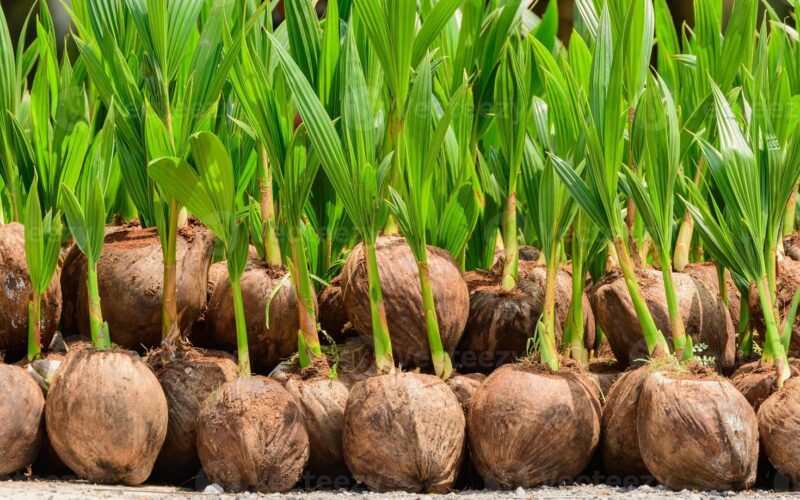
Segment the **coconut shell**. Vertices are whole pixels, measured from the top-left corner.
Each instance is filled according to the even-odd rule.
[[[650,371],[650,367],[641,367],[624,373],[608,392],[602,418],[602,451],[605,470],[609,474],[621,476],[644,476],[649,474],[640,452],[637,425],[639,401],[644,382]]]
[[[335,343],[341,343],[355,334],[353,330],[347,327],[349,320],[344,305],[341,284],[341,276],[337,276],[318,294],[319,317],[319,321],[322,328]]]
[[[0,476],[11,474],[34,464],[42,442],[43,434],[43,418],[45,399],[37,383],[22,368],[12,365],[0,365],[0,435]]]
[[[742,393],[751,405],[757,411],[762,403],[774,393],[777,388],[777,379],[775,366],[771,364],[765,364],[760,361],[756,361],[742,365],[737,369],[731,377],[731,381],[736,388]],[[792,358],[789,362],[792,377],[800,375],[800,361]]]
[[[379,492],[400,490],[413,493],[446,493],[453,484],[459,471],[464,447],[465,431],[465,418],[457,398],[444,382],[434,376],[415,373],[399,373],[373,377],[355,384],[351,390],[347,403],[343,436],[344,455],[348,467],[356,480]]]
[[[53,447],[60,458],[78,477],[95,483],[135,485],[143,483],[150,475],[166,435],[168,420],[167,402],[158,380],[147,365],[134,353],[127,351],[98,351],[87,349],[75,349],[68,353],[54,377],[47,397],[46,416],[47,431]]]
[[[262,493],[286,492],[297,483],[309,459],[309,441],[299,404],[277,381],[258,376],[240,377],[223,385],[205,401],[198,416],[197,439],[198,452],[204,471],[210,480],[223,486],[226,490],[236,492],[252,490]]]
[[[792,479],[795,483],[800,482],[800,445],[797,440],[800,435],[800,378],[792,378],[785,383],[784,387],[765,400],[758,411],[758,425],[763,448],[772,465],[782,474]]]
[[[705,344],[709,347],[704,354],[714,357],[719,369],[731,368],[735,360],[735,347],[736,330],[726,307],[720,297],[718,288],[709,289],[710,284],[688,274],[673,272],[676,291],[687,334],[692,336],[695,345]],[[649,356],[640,324],[623,277],[618,273],[610,273],[594,286],[590,296],[598,324],[605,333],[616,358],[623,368]],[[636,271],[641,293],[651,313],[657,327],[668,339],[672,334],[661,272],[654,269],[642,269]]]
[[[300,405],[307,428],[311,430],[309,434],[310,456],[310,467],[316,475],[335,477],[348,475],[342,449],[342,433],[344,425],[344,415],[350,388],[340,379],[331,379],[324,375],[306,380],[297,376],[289,376],[284,386],[288,392],[293,395]]]
[[[492,373],[472,396],[468,416],[468,431],[473,462],[489,488],[525,488],[575,479],[591,461],[600,437],[600,405],[590,381],[578,372],[553,373],[539,367],[517,364],[504,366]]]
[[[167,434],[155,467],[159,477],[171,482],[180,483],[188,481],[202,469],[196,448],[197,434],[197,415],[205,399],[225,383],[234,380],[237,374],[237,366],[232,357],[226,353],[216,352],[200,352],[193,349],[187,352],[178,352],[172,360],[168,360],[154,352],[147,360],[155,372],[166,397],[169,415]]]
[[[32,297],[32,290],[24,247],[24,229],[21,224],[13,223],[6,225],[0,224],[0,350],[14,357],[26,352],[28,337],[28,314],[29,302]],[[48,346],[58,326],[62,310],[62,293],[57,273],[43,297],[42,295],[41,310],[41,333],[43,347]]]
[[[640,397],[637,424],[640,449],[647,468],[659,482],[670,488],[726,491],[750,488],[755,482],[759,448],[758,422],[754,411],[742,394],[727,380],[715,375],[697,375],[689,373],[672,374],[655,370],[645,380]]]
[[[430,366],[430,351],[422,304],[417,263],[406,241],[398,237],[380,237],[376,244],[378,267],[395,360],[406,365]],[[445,350],[452,355],[463,333],[469,309],[469,296],[466,284],[454,259],[444,250],[429,246],[428,251],[429,266],[435,304],[441,339]],[[356,331],[364,338],[371,341],[373,335],[367,273],[363,243],[354,248],[344,266],[341,275],[344,305],[349,319]]]
[[[299,319],[294,287],[285,268],[272,266],[262,261],[250,259],[241,278],[241,286],[249,343],[249,352],[253,370],[257,373],[268,373],[283,360],[291,356],[297,349],[297,333],[299,329]],[[226,269],[224,280],[219,281],[208,304],[207,317],[214,347],[232,351],[236,349],[236,324],[232,290]],[[275,287],[281,285],[280,289],[271,300],[269,311],[269,329],[265,315],[266,307]]]
[[[159,346],[162,339],[162,307],[163,265],[162,248],[156,230],[126,227],[107,234],[98,267],[98,283],[103,318],[108,324],[114,343],[127,349],[140,350]],[[177,306],[181,331],[189,331],[205,307],[208,270],[213,254],[214,236],[201,226],[188,225],[179,229],[176,246],[177,264]],[[85,257],[75,245],[65,259],[61,282],[64,292],[64,331],[77,333],[88,338],[90,333],[86,276],[88,264]]]

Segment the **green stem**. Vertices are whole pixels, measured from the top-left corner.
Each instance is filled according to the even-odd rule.
[[[685,325],[680,312],[680,307],[673,278],[672,265],[668,249],[661,249],[666,251],[658,252],[663,255],[662,268],[662,274],[667,302],[668,312],[670,319],[671,335],[675,357],[679,360],[687,361],[693,359],[694,355],[689,345],[685,329]]]
[[[247,328],[240,282],[240,277],[235,278],[231,277],[231,285],[233,297],[236,328],[238,367],[238,375],[242,377],[247,377],[251,375],[249,351],[247,333]]]
[[[100,350],[111,349],[111,344],[110,339],[106,328],[103,321],[97,276],[97,263],[89,261],[87,268],[87,284],[89,308],[89,318],[92,343],[94,348]]]
[[[29,304],[28,345],[28,361],[32,362],[40,356],[42,348],[41,341],[41,295],[38,291],[34,289],[32,299]]]
[[[166,339],[177,319],[177,268],[176,264],[177,260],[177,231],[179,212],[177,201],[170,198],[169,218],[167,236],[167,248],[164,257],[162,295],[162,339]]]
[[[427,251],[422,254],[423,258],[417,263],[424,313],[429,344],[431,352],[432,361],[436,375],[446,381],[452,374],[452,363],[448,354],[443,347],[435,305],[428,261]]]
[[[277,231],[272,184],[272,174],[268,158],[266,147],[261,145],[261,175],[259,180],[260,202],[263,222],[262,237],[267,262],[271,265],[278,266],[282,264],[279,241],[277,235]]]
[[[302,238],[297,227],[293,227],[289,230],[294,284],[300,329],[298,333],[298,349],[301,369],[313,365],[317,365],[321,367],[327,367],[327,360],[322,353],[317,328],[317,321],[314,301],[315,297],[308,269],[308,264]]]
[[[751,314],[749,302],[749,287],[744,287],[739,289],[740,295],[740,308],[739,306],[740,315],[738,329],[739,349],[742,353],[742,357],[746,359],[752,355],[753,349],[753,337],[751,325]]]
[[[385,374],[394,372],[394,363],[390,336],[382,290],[380,282],[375,243],[371,241],[365,241],[365,254],[369,291],[373,337],[376,365],[379,374]]]
[[[616,236],[614,240],[614,245],[619,263],[621,269],[645,339],[649,354],[654,357],[659,357],[668,353],[668,349],[663,334],[659,331],[645,302],[641,295],[639,285],[634,271],[634,267],[626,245],[621,236]]]
[[[792,194],[788,202],[784,213],[783,226],[783,235],[788,236],[793,234],[795,229],[795,222],[797,202],[798,192],[798,184],[795,184]]]
[[[518,258],[517,224],[516,201],[516,192],[512,189],[507,200],[504,221],[504,228],[503,232],[505,256],[502,277],[502,286],[506,291],[513,289],[518,278]]]
[[[583,256],[580,251],[575,251],[580,244],[573,243],[572,280],[572,292],[567,324],[564,334],[563,344],[568,351],[568,356],[580,363],[583,368],[587,368],[589,360],[589,353],[584,344],[583,299],[583,295],[585,284],[583,271],[584,267]]]
[[[559,367],[558,353],[556,348],[555,335],[555,306],[558,265],[558,259],[552,255],[546,266],[546,279],[543,318],[544,327],[539,336],[539,350],[541,362],[545,364],[553,371],[558,371]]]
[[[763,276],[757,283],[759,293],[759,297],[766,328],[765,339],[765,343],[762,355],[762,362],[775,362],[778,377],[777,384],[778,388],[782,387],[784,382],[789,378],[788,364],[785,350],[781,341],[774,313],[774,309],[769,292],[768,287],[767,277]]]

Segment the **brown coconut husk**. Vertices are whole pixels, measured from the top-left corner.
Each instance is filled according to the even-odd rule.
[[[489,488],[533,487],[545,484],[553,484],[576,478],[585,468],[592,458],[600,438],[600,403],[591,382],[579,372],[566,370],[554,374],[542,366],[527,364],[505,365],[492,373],[472,396],[468,418],[469,439],[473,462]]]
[[[341,343],[357,334],[349,324],[349,320],[344,305],[341,284],[341,276],[336,276],[330,283],[330,284],[321,290],[318,296],[319,314],[319,322],[323,331],[336,343]]]
[[[43,419],[45,400],[37,383],[22,368],[12,365],[0,365],[0,423],[0,476],[11,474],[29,467],[34,463],[41,447],[43,436]]]
[[[446,381],[447,384],[456,396],[465,414],[468,412],[469,404],[472,396],[478,388],[486,379],[486,375],[479,373],[463,374],[458,374],[453,376]]]
[[[141,351],[159,346],[162,339],[162,307],[163,265],[162,248],[155,228],[143,229],[135,227],[124,227],[106,235],[101,257],[97,264],[99,295],[105,298],[101,303],[103,318],[108,324],[116,344],[128,349]],[[208,270],[213,255],[214,237],[210,232],[195,222],[179,228],[176,246],[177,264],[177,286],[176,297],[181,331],[189,331],[205,307]],[[86,275],[87,262],[85,257],[75,245],[65,259],[61,282],[64,293],[64,331],[75,332],[86,337],[90,336]]]
[[[520,259],[519,279],[513,290],[507,291],[501,287],[503,262],[501,258],[492,270],[479,270],[467,272],[466,279],[470,293],[470,313],[463,337],[458,349],[458,363],[463,371],[491,372],[495,368],[527,355],[528,341],[535,331],[537,322],[541,316],[544,302],[546,271],[543,265]],[[572,290],[571,273],[568,267],[562,266],[557,275],[556,302],[556,341],[559,346],[562,340],[562,332],[566,325]],[[588,349],[592,348],[595,338],[595,322],[588,298],[584,297],[584,344]]]
[[[777,382],[776,367],[772,364],[767,364],[760,361],[742,364],[734,373],[731,377],[731,381],[736,388],[742,393],[756,412],[762,403],[774,393],[777,388]],[[789,359],[789,365],[791,376],[800,376],[800,360],[794,359]]]
[[[191,479],[202,469],[197,451],[197,416],[204,400],[225,383],[234,380],[237,374],[237,366],[232,356],[221,351],[202,351],[186,346],[175,348],[170,346],[150,353],[146,361],[156,374],[166,397],[169,417],[166,437],[154,469],[158,477],[167,481],[180,484]]]
[[[167,433],[168,413],[167,402],[158,380],[147,365],[134,352],[117,350],[99,351],[88,349],[72,349],[65,357],[51,384],[46,403],[46,424],[51,443],[60,458],[78,477],[97,483],[135,485],[143,483],[150,475]]]
[[[405,239],[398,237],[380,237],[376,244],[377,261],[389,328],[392,338],[393,353],[395,360],[405,365],[426,367],[430,365],[430,350],[424,316],[416,261]],[[444,349],[452,355],[463,333],[469,309],[469,294],[460,270],[454,259],[444,250],[429,245],[428,252],[430,274],[441,339]],[[341,285],[343,293],[343,300],[347,315],[355,330],[368,341],[372,340],[372,325],[366,264],[363,243],[353,249],[341,272]]]
[[[797,441],[800,434],[800,378],[792,378],[785,383],[784,387],[775,393],[762,403],[758,412],[758,426],[764,451],[772,465],[782,474],[792,479],[795,483],[800,482],[800,446]]]
[[[602,420],[602,448],[603,460],[606,473],[624,477],[629,476],[643,477],[649,474],[640,452],[637,425],[639,401],[644,382],[650,371],[650,367],[645,366],[625,372],[613,386],[607,394]]]
[[[726,307],[719,295],[718,287],[708,288],[711,284],[685,273],[674,273],[675,286],[687,334],[692,336],[694,345],[705,344],[709,347],[704,354],[715,357],[718,369],[732,368],[735,361],[735,347],[736,330]],[[640,324],[623,277],[618,271],[607,275],[593,287],[590,296],[598,324],[605,333],[616,358],[623,368],[649,357]],[[661,272],[654,269],[641,269],[636,272],[642,296],[646,302],[658,329],[668,338],[672,334]]]
[[[670,488],[726,491],[750,488],[755,483],[759,450],[759,435],[756,414],[742,394],[727,380],[709,371],[670,372],[652,371],[645,380],[640,397],[637,424],[641,455],[648,469],[659,482]]]
[[[600,393],[600,398],[601,404],[605,405],[610,391],[623,374],[620,370],[617,362],[613,359],[596,359],[589,362],[589,370],[584,374],[588,377],[595,383]]]
[[[704,287],[712,293],[712,295],[721,297],[717,266],[712,262],[705,262],[688,264],[683,272],[687,274],[704,285]],[[726,286],[728,297],[728,304],[727,309],[732,321],[734,328],[738,329],[740,314],[740,307],[741,298],[740,293],[731,275],[730,271],[726,271]]]
[[[298,481],[309,459],[309,440],[303,420],[302,411],[295,398],[284,389],[279,382],[260,376],[240,377],[223,385],[205,401],[198,416],[197,439],[198,452],[204,471],[211,481],[222,485],[226,490],[236,492],[251,490],[263,493],[285,492],[292,488]]]
[[[28,335],[28,314],[29,302],[33,296],[24,248],[24,227],[16,222],[0,226],[0,351],[4,351],[10,358],[24,354],[27,347]],[[61,317],[62,307],[62,295],[58,275],[56,275],[42,298],[41,307],[41,338],[43,347],[49,345]]]
[[[241,278],[241,285],[249,343],[249,353],[254,372],[267,374],[282,361],[297,351],[297,333],[299,329],[299,319],[294,286],[286,268],[273,266],[256,259],[250,259]],[[236,350],[236,324],[231,285],[225,268],[224,279],[218,282],[208,305],[207,319],[211,332],[213,344],[217,349]],[[269,327],[267,327],[266,306],[276,286],[281,287],[272,299],[269,310]]]
[[[444,382],[434,376],[415,373],[399,373],[373,377],[355,384],[351,390],[346,409],[343,442],[345,460],[355,479],[378,492],[401,490],[407,492],[445,493],[454,484],[461,463],[465,434],[465,418],[457,398]]]
[[[776,293],[777,301],[776,305],[782,319],[786,317],[795,294],[800,287],[800,261],[789,259],[778,260],[777,270]],[[760,332],[765,332],[765,324],[757,291],[751,290],[749,306],[750,305],[751,316],[755,329]],[[800,315],[799,313],[792,328],[792,334],[787,355],[794,357],[800,357]],[[755,339],[763,346],[763,336],[759,336]]]

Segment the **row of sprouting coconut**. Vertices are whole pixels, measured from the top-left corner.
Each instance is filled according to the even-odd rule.
[[[45,2],[33,11],[22,33],[35,32],[32,44],[13,44],[0,17],[0,345],[11,364],[0,365],[0,474],[62,468],[92,482],[136,485],[152,479],[184,484],[201,471],[228,490],[287,491],[307,469],[323,477],[350,476],[378,491],[447,492],[471,463],[488,487],[536,486],[578,479],[599,452],[607,475],[654,477],[668,487],[725,490],[753,487],[762,451],[780,473],[800,481],[799,385],[790,358],[800,282],[793,237],[800,159],[798,36],[791,26],[751,0],[736,0],[724,30],[720,0],[695,1],[695,27],[677,32],[665,2],[577,2],[576,25],[567,45],[559,42],[557,1],[539,18],[521,0],[331,0],[319,19],[313,0],[283,1],[285,20],[276,23],[273,2],[189,0],[71,0],[72,34],[61,44]]]

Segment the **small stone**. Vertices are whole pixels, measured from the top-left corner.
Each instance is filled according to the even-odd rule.
[[[224,488],[220,485],[216,483],[214,483],[205,487],[203,491],[204,494],[219,495],[223,494],[224,492]]]
[[[525,495],[525,491],[524,488],[520,487],[518,487],[515,491],[516,495],[519,496],[523,496]]]

